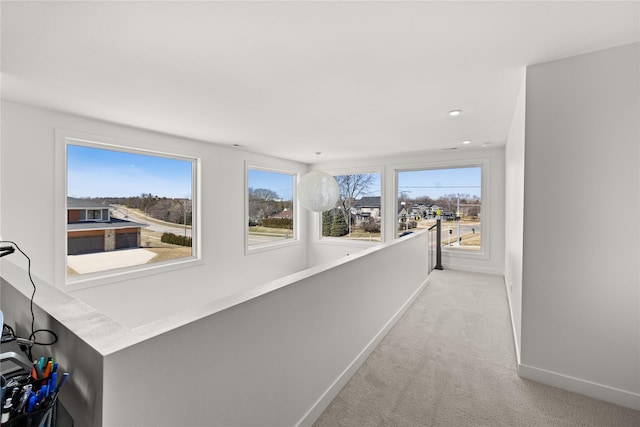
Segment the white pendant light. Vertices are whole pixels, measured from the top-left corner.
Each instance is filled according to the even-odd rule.
[[[303,207],[308,210],[315,212],[323,212],[333,208],[338,200],[340,191],[335,177],[325,172],[314,170],[304,175],[300,180],[297,191],[298,199]],[[319,155],[318,151],[316,154]]]

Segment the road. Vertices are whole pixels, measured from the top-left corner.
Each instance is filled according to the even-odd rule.
[[[136,222],[148,224],[147,229],[153,231],[162,233],[166,232],[178,235],[185,235],[190,238],[192,234],[191,226],[186,228],[182,225],[167,223],[147,216],[138,212],[119,205],[113,205],[115,209],[112,209],[111,214],[113,217]]]
[[[448,235],[450,230],[452,230],[451,236],[457,237],[457,223],[443,223],[442,226],[442,235]],[[475,228],[475,232],[480,232],[479,224],[471,225],[464,224],[460,224],[460,236],[467,234],[472,233]]]
[[[292,232],[284,232],[275,234],[258,232],[251,232],[251,230],[248,234],[248,245],[259,245],[259,244],[276,242],[286,240],[293,238]]]
[[[450,238],[456,239],[458,236],[458,223],[454,221],[443,221],[441,225],[442,240],[447,246]],[[481,233],[481,224],[478,222],[466,223],[462,222],[460,225],[460,236],[462,237],[469,234],[477,234]],[[430,227],[435,224],[435,220],[423,220],[418,222],[418,229],[425,229]],[[458,245],[455,240],[451,242],[451,246],[456,246]]]

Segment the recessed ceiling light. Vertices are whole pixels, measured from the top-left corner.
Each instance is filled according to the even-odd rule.
[[[482,147],[487,147],[491,145],[491,144],[490,142],[486,142],[482,144]]]
[[[452,110],[447,113],[451,116],[457,116],[461,114],[461,110]]]
[[[466,145],[471,143],[471,141],[469,140],[465,140],[461,142]]]

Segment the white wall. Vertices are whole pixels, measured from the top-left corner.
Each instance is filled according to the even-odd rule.
[[[383,231],[386,241],[395,239],[396,221],[395,217],[396,203],[396,170],[457,166],[477,164],[484,161],[486,166],[483,172],[482,214],[483,218],[483,237],[484,253],[480,255],[467,252],[443,249],[442,261],[444,268],[503,275],[504,271],[504,192],[505,184],[504,171],[505,164],[503,148],[488,148],[464,149],[454,152],[430,152],[390,157],[353,160],[320,164],[320,169],[333,173],[343,173],[350,170],[380,170],[382,174],[383,196],[383,203],[387,212],[393,212],[393,215],[383,214]],[[310,242],[309,254],[311,266],[340,256],[344,256],[362,248],[362,243],[340,242],[329,239],[318,239],[320,219],[318,214],[309,214]]]
[[[314,212],[301,215],[301,238],[313,236],[308,246],[303,244],[271,251],[244,254],[244,161],[305,173],[306,165],[234,149],[31,107],[4,101],[3,105],[2,130],[2,207],[0,223],[4,238],[16,240],[33,259],[33,273],[46,282],[64,288],[60,280],[56,278],[55,254],[61,252],[55,237],[56,224],[52,207],[56,206],[55,182],[62,179],[64,172],[55,160],[54,133],[57,128],[93,135],[110,140],[119,140],[140,147],[199,157],[202,161],[203,265],[112,284],[71,291],[73,295],[125,325],[134,327],[208,300],[222,297],[266,281],[361,250],[368,245],[328,244],[317,241],[318,216]],[[445,166],[483,159],[491,164],[485,171],[486,183],[483,196],[485,220],[483,234],[486,251],[484,257],[457,255],[444,251],[443,260],[444,267],[498,274],[503,273],[504,167],[504,151],[499,149],[463,150],[456,153],[434,153],[322,165],[330,169],[360,167],[382,170],[385,194],[395,195],[395,169],[400,168]],[[393,217],[386,214],[385,236],[389,240],[393,238]],[[386,196],[385,205],[391,211],[395,210],[395,199]],[[140,310],[138,303],[145,300],[145,310]]]
[[[640,410],[640,284],[639,265],[640,130],[639,43],[529,67],[527,74],[524,215],[524,246],[523,250],[521,375]]]
[[[78,117],[3,101],[2,108],[2,137],[1,178],[2,210],[0,214],[0,225],[5,239],[16,241],[32,259],[32,272],[46,282],[61,287],[65,286],[55,278],[55,257],[63,248],[58,246],[55,237],[56,226],[53,209],[56,205],[55,183],[65,174],[62,166],[54,161],[54,131],[60,128],[132,144],[139,147],[198,157],[202,163],[202,265],[111,284],[72,291],[74,295],[125,325],[136,326],[207,300],[237,292],[259,283],[280,277],[308,267],[306,245],[302,243],[273,251],[265,251],[245,256],[244,235],[245,159],[302,174],[308,169],[306,165],[239,150]],[[303,214],[300,229],[306,232],[306,218]],[[145,301],[145,310],[140,310],[140,301]]]
[[[2,164],[2,133],[0,128],[0,168]],[[4,239],[3,238],[2,229],[2,221],[0,221],[0,240]],[[2,102],[0,102],[0,125],[2,121]],[[0,172],[0,191],[2,187],[2,175]],[[2,211],[2,197],[0,197],[0,214]],[[2,79],[0,79],[0,92],[1,94],[1,90],[2,82],[1,84]],[[0,276],[1,274],[1,268],[0,270]],[[0,58],[0,62],[1,64],[1,60]],[[1,191],[0,194],[1,196]]]
[[[522,288],[523,234],[524,183],[525,122],[526,76],[525,74],[517,100],[505,150],[505,221],[504,225],[505,233],[505,282],[509,299],[517,358],[520,363]]]

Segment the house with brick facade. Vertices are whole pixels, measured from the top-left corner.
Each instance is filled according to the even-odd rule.
[[[82,199],[67,197],[67,237],[68,241],[67,250],[67,255],[76,255],[89,253],[102,252],[131,248],[140,247],[141,243],[141,229],[147,225],[111,217],[111,207],[98,202]]]

